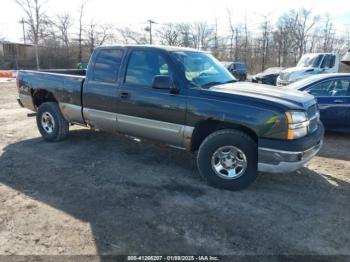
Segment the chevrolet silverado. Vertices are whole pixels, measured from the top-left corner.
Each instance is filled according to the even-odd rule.
[[[259,171],[281,173],[297,170],[318,152],[322,144],[324,130],[319,118],[319,114],[315,98],[309,94],[293,90],[283,90],[246,82],[237,82],[227,69],[211,55],[201,51],[177,47],[149,46],[132,45],[100,47],[93,52],[87,70],[25,71],[18,71],[17,84],[19,95],[18,104],[35,112],[37,125],[42,137],[48,141],[61,141],[68,135],[70,125],[79,125],[112,132],[116,132],[160,142],[197,153],[197,164],[200,173],[211,186],[234,190],[245,188],[254,181]]]

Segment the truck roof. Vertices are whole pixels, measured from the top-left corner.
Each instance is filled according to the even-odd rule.
[[[204,51],[196,49],[185,47],[172,46],[160,45],[149,45],[131,44],[128,44],[124,45],[113,45],[97,47],[96,49],[100,49],[119,48],[141,48],[154,49],[170,51],[174,52],[178,51],[179,52],[184,51],[203,52],[205,52]]]

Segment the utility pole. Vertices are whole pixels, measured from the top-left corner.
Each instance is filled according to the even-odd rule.
[[[146,21],[149,23],[149,27],[146,28],[146,31],[150,31],[149,32],[150,45],[152,45],[152,24],[155,24],[156,22],[150,19]]]
[[[24,44],[26,44],[26,40],[25,27],[25,22],[23,17],[19,22],[21,25],[22,23],[23,37]]]

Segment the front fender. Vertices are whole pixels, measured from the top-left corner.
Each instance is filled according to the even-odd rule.
[[[190,101],[188,104],[187,119],[187,126],[196,126],[200,121],[211,120],[234,124],[248,128],[253,131],[259,137],[279,139],[285,139],[287,136],[287,126],[288,126],[284,111],[271,107],[257,103],[257,104],[252,103],[248,104],[237,101],[229,101],[217,100],[204,97],[189,97]]]

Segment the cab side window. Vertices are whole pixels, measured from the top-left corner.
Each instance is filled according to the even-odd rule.
[[[334,66],[335,62],[335,56],[333,55],[326,55],[323,60],[321,66],[321,68],[332,68]]]
[[[94,63],[93,76],[93,80],[95,81],[112,83],[117,81],[117,79],[123,55],[123,51],[118,49],[101,49],[97,55],[95,65]]]
[[[162,55],[157,52],[151,51],[133,51],[129,59],[127,70],[125,78],[125,83],[146,86],[152,86],[153,78],[157,75],[170,75],[169,66]]]

